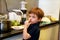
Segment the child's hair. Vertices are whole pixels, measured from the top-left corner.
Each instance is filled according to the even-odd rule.
[[[43,17],[44,15],[44,13],[41,8],[35,7],[36,8],[32,8],[28,13],[28,14],[32,14],[32,13],[37,15],[38,19]]]

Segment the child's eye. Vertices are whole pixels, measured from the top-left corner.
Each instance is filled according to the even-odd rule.
[[[37,18],[34,16],[28,16],[28,18]]]
[[[32,18],[35,18],[33,15]]]

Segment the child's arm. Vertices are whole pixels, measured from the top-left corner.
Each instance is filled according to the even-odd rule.
[[[31,37],[29,33],[27,33],[27,28],[24,28],[23,33],[23,39],[29,39]]]
[[[23,39],[29,39],[31,37],[29,33],[28,34],[27,29],[31,23],[30,24],[30,20],[29,20],[25,22],[24,26],[23,35]]]

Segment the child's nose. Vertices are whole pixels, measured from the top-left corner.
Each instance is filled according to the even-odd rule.
[[[29,18],[30,21],[33,19]]]
[[[28,18],[31,20],[32,18],[33,17]]]

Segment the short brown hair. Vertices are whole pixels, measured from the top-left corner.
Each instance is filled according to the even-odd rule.
[[[30,13],[36,14],[38,18],[42,18],[44,15],[44,13],[41,8],[35,7],[36,8],[32,8],[28,13],[28,14],[32,14]]]

